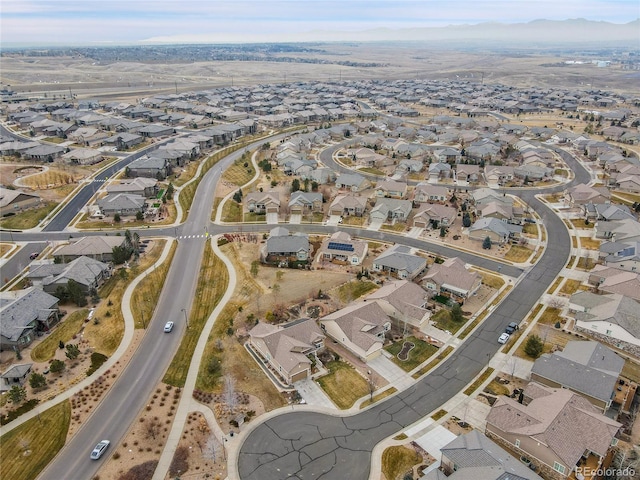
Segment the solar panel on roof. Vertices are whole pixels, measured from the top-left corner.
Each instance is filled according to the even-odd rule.
[[[335,242],[329,242],[328,247],[328,248],[334,250],[343,251],[354,252],[354,247],[352,246],[354,245]]]

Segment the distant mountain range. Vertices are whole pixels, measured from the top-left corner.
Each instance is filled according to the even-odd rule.
[[[516,46],[521,47],[528,44],[532,46],[546,46],[554,44],[581,44],[585,45],[604,44],[626,44],[633,49],[640,49],[640,18],[625,24],[617,24],[601,21],[593,21],[579,18],[559,21],[540,19],[525,23],[506,24],[502,23],[487,23],[392,30],[386,28],[358,31],[313,31],[300,36],[299,41],[417,41],[465,43],[470,42],[490,43],[493,47],[497,43],[504,42],[505,47]]]

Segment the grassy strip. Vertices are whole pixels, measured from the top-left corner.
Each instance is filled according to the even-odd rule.
[[[431,319],[435,324],[436,327],[444,331],[448,331],[452,334],[454,334],[466,323],[463,321],[459,322],[453,321],[450,311],[446,309],[442,309],[437,312]]]
[[[443,417],[449,412],[445,411],[447,410],[441,409],[431,416],[431,418],[435,421],[437,421]]]
[[[397,223],[392,225],[388,224],[383,224],[380,229],[385,231],[398,232],[403,232],[407,229],[407,225],[402,223]]]
[[[499,290],[504,285],[505,281],[501,276],[488,273],[483,271],[479,271],[482,278],[482,283],[487,286],[494,289]]]
[[[203,328],[211,313],[224,294],[229,280],[229,274],[222,260],[215,255],[212,249],[208,243],[205,248],[198,278],[197,290],[194,296],[197,300],[194,304],[190,314],[189,327],[186,331],[179,348],[164,377],[163,382],[180,388],[184,386],[193,354]]]
[[[35,362],[44,362],[53,358],[59,346],[60,341],[66,343],[70,340],[80,331],[85,320],[88,314],[88,309],[81,309],[70,314],[67,319],[62,322],[55,328],[51,332],[48,336],[32,349],[31,354],[31,359]]]
[[[413,336],[411,336],[403,340],[396,342],[385,348],[390,353],[394,356],[390,359],[397,365],[404,370],[408,372],[417,367],[437,352],[438,348],[430,344]],[[409,351],[407,360],[405,361],[400,360],[397,356],[401,350],[405,341],[412,342],[415,346]]]
[[[354,280],[346,283],[337,288],[336,291],[338,298],[343,302],[351,302],[370,292],[379,288],[378,285],[370,281],[362,280]]]
[[[222,180],[234,184],[238,186],[242,186],[249,182],[255,175],[255,170],[251,161],[251,154],[246,151],[240,158],[236,159],[230,167],[226,169],[222,176]]]
[[[135,324],[135,328],[146,328],[152,317],[161,293],[178,244],[175,241],[171,246],[168,256],[162,264],[146,275],[139,283],[132,294],[130,306]]]
[[[403,446],[393,446],[385,449],[382,455],[382,472],[386,479],[397,479],[412,469],[414,465],[416,465],[422,462],[422,456],[415,451],[414,449]]]
[[[153,248],[140,259],[138,264],[127,270],[121,269],[108,280],[99,290],[99,295],[103,299],[95,310],[93,321],[85,324],[84,335],[97,352],[110,356],[116,350],[122,339],[124,332],[124,318],[122,312],[122,299],[126,289],[136,276],[156,262],[162,253],[165,244],[165,240],[156,240]]]
[[[490,375],[494,373],[494,368],[488,367],[470,386],[465,389],[463,393],[468,396],[470,396],[482,383],[488,379]]]
[[[234,223],[243,221],[243,214],[242,205],[238,203],[233,199],[229,199],[224,203],[221,218],[222,222],[229,222]],[[214,209],[213,217],[215,218],[215,211]]]
[[[577,292],[579,289],[582,283],[580,280],[571,279],[567,279],[563,285],[560,290],[560,293],[564,294],[571,295]]]
[[[348,364],[340,361],[331,361],[325,365],[330,373],[318,379],[319,384],[339,409],[346,409],[351,407],[356,401],[369,393],[367,381],[360,375]]]
[[[384,391],[373,396],[373,399],[368,399],[363,402],[360,406],[360,410],[383,399],[397,392],[397,390],[394,386]]]
[[[64,445],[69,426],[71,409],[69,400],[65,400],[57,405],[41,413],[37,416],[0,437],[0,449],[2,453],[0,457],[0,468],[3,478],[15,480],[31,480],[36,478],[39,474]]]
[[[186,217],[187,213],[192,203],[198,186],[205,174],[218,162],[230,154],[240,149],[244,148],[247,142],[243,142],[236,145],[230,146],[218,151],[209,157],[203,162],[200,176],[183,188],[179,194],[179,201],[182,208],[183,215],[182,222]]]
[[[560,283],[564,280],[564,277],[560,276],[556,278],[556,279],[549,289],[547,290],[547,294],[553,294],[558,287]]]
[[[234,335],[228,334],[237,327],[242,326],[240,309],[244,311],[243,315],[251,311],[248,307],[255,299],[255,295],[259,295],[261,291],[260,287],[250,273],[250,267],[242,263],[239,257],[239,244],[230,243],[222,247],[224,254],[233,262],[236,273],[237,282],[232,301],[225,305],[214,325],[203,354],[196,383],[196,389],[207,392],[222,393],[223,387],[222,377],[229,374],[235,378],[237,390],[253,395],[259,398],[267,411],[280,407],[286,404],[283,397],[259,366]],[[247,319],[244,325],[254,324]]]
[[[436,366],[452,352],[454,348],[452,346],[448,346],[437,355],[438,356],[411,376],[415,379],[419,378],[431,370]]]
[[[505,255],[505,260],[511,261],[516,263],[520,263],[524,262],[529,259],[529,258],[533,252],[533,250],[527,247],[518,245],[512,245],[508,252]]]
[[[48,202],[42,206],[25,211],[5,218],[0,221],[0,227],[8,229],[22,230],[34,228],[56,208],[57,204],[52,202]]]

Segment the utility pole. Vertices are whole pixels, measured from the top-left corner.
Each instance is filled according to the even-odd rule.
[[[177,81],[174,81],[175,88],[175,92],[177,95],[178,91],[177,86]]]

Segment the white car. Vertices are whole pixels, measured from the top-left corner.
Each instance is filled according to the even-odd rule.
[[[96,460],[100,458],[106,450],[110,444],[110,440],[101,440],[95,447],[92,451],[90,457],[91,459]]]
[[[166,323],[164,327],[164,332],[167,333],[171,332],[173,328],[174,324],[174,322],[170,321]]]
[[[505,332],[500,335],[498,339],[498,343],[503,344],[507,344],[505,343],[509,340],[510,336],[509,334]]]

